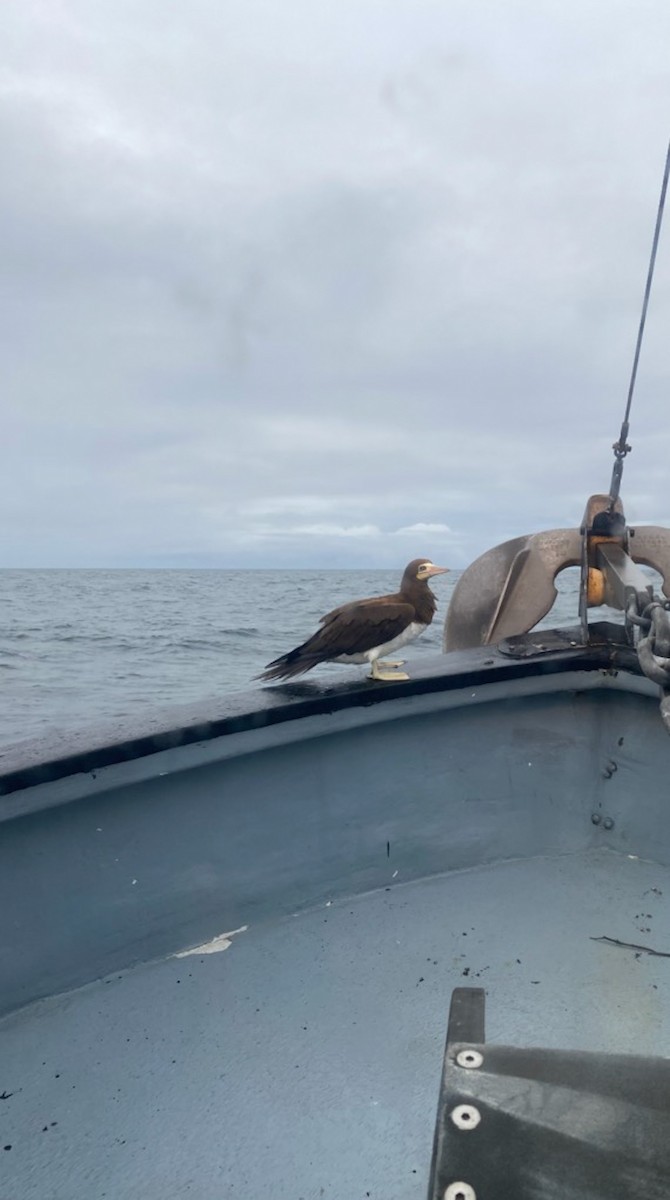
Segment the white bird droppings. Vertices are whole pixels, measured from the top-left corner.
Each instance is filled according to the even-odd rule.
[[[221,934],[210,941],[198,947],[177,953],[174,957],[181,959],[190,956],[219,953],[229,948],[233,937],[248,930],[246,925],[236,930]]]

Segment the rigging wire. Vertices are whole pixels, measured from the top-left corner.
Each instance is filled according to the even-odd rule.
[[[625,456],[630,452],[631,446],[627,442],[632,399],[634,390],[652,283],[670,173],[670,142],[667,152],[648,271],[629,387],[625,412],[618,441],[614,443],[613,448],[615,459],[609,491],[610,501],[610,511],[612,511],[619,494]]]

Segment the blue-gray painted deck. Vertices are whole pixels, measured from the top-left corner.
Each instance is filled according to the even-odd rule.
[[[670,948],[670,870],[601,849],[576,856],[512,862],[402,886],[387,878],[390,889],[255,926],[234,938],[228,951],[145,966],[6,1019],[0,1033],[1,1084],[12,1096],[2,1103],[2,1139],[13,1147],[0,1158],[0,1195],[15,1200],[170,1200],[273,1196],[273,1200],[425,1200],[449,992],[466,981],[488,988],[488,1035],[492,1041],[655,1054],[669,1049],[670,962],[590,941],[600,934]]]

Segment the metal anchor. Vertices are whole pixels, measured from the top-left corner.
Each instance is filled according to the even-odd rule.
[[[527,633],[550,612],[557,595],[555,579],[564,568],[581,566],[580,611],[584,644],[588,643],[588,609],[604,605],[627,612],[633,603],[639,613],[653,601],[653,585],[637,564],[650,566],[662,575],[664,596],[670,599],[670,531],[660,526],[627,527],[620,499],[613,503],[610,495],[596,495],[589,498],[581,528],[555,530],[514,538],[484,553],[463,573],[453,593],[445,624],[443,649],[447,652],[498,643],[503,639]]]

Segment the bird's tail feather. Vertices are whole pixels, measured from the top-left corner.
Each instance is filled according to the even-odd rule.
[[[291,651],[268,664],[264,671],[254,678],[264,681],[290,679],[305,673],[318,664],[320,657],[305,653],[301,647]]]

